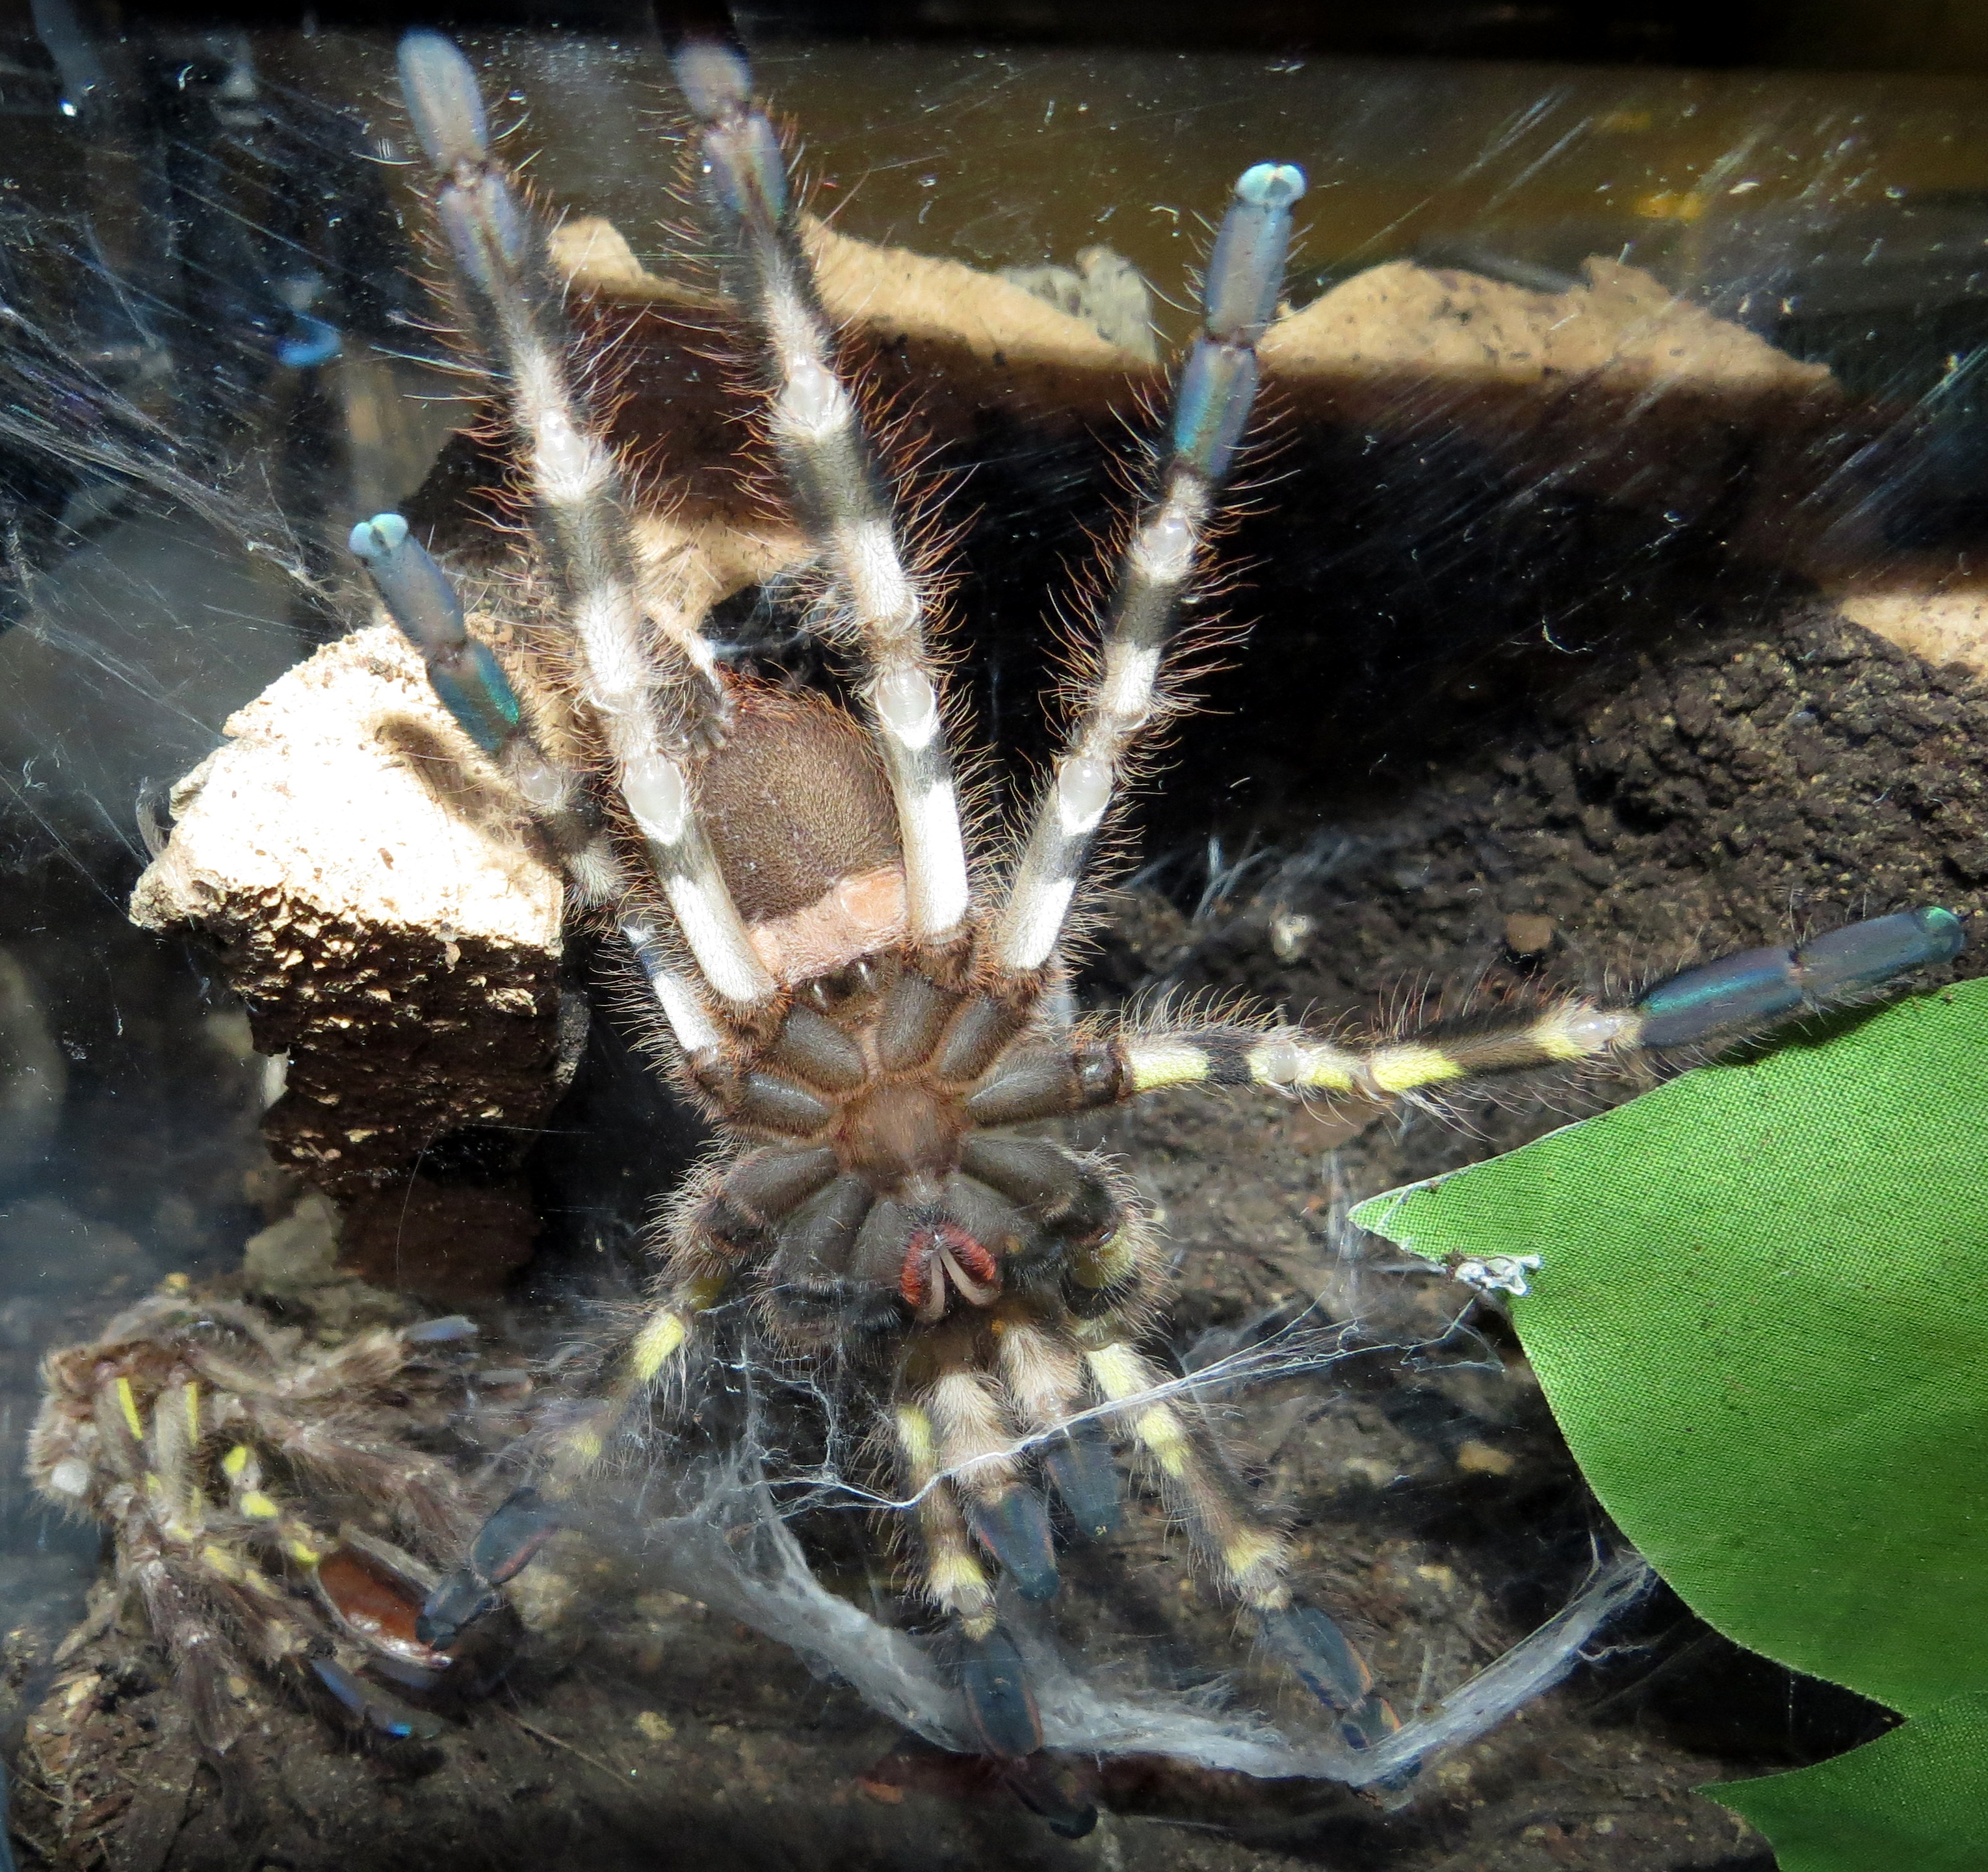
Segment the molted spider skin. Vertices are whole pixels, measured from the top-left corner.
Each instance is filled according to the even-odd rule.
[[[320,1504],[384,1513],[409,1546],[435,1556],[458,1553],[475,1518],[448,1466],[406,1442],[403,1395],[423,1361],[475,1330],[459,1317],[361,1334],[330,1352],[300,1356],[248,1307],[161,1293],[118,1315],[96,1342],[52,1353],[44,1363],[45,1398],[30,1438],[29,1473],[42,1493],[57,1506],[92,1516],[112,1530],[120,1585],[137,1593],[192,1714],[198,1739],[218,1759],[239,1733],[242,1715],[230,1682],[242,1678],[242,1651],[320,1701],[325,1696],[380,1742],[427,1739],[440,1732],[438,1720],[367,1678],[382,1678],[422,1693],[475,1694],[489,1685],[511,1634],[506,1618],[485,1622],[475,1641],[452,1654],[434,1649],[415,1631],[422,1601],[438,1588],[438,1573],[407,1549],[350,1524],[320,1525]]]
[[[748,336],[767,446],[813,550],[818,632],[843,655],[853,706],[751,682],[718,667],[697,626],[642,588],[628,534],[631,498],[560,312],[538,219],[494,154],[472,69],[445,38],[418,31],[403,41],[401,74],[467,329],[496,382],[551,614],[526,621],[557,640],[557,693],[520,699],[512,674],[468,634],[448,578],[393,514],[360,523],[351,543],[463,729],[503,770],[567,870],[576,906],[614,921],[641,964],[671,1066],[732,1148],[681,1195],[660,1235],[655,1303],[585,1412],[546,1440],[532,1483],[502,1507],[425,1607],[418,1640],[445,1646],[494,1604],[630,1416],[682,1375],[702,1312],[742,1296],[787,1353],[867,1367],[888,1394],[888,1434],[974,1740],[992,1755],[1028,1762],[1043,1736],[1023,1660],[996,1616],[996,1571],[1031,1600],[1055,1592],[1057,1558],[1039,1472],[1085,1537],[1107,1537],[1120,1513],[1113,1444],[1126,1448],[1190,1536],[1200,1561],[1360,1749],[1397,1725],[1365,1663],[1332,1620],[1293,1594],[1286,1538],[1251,1505],[1140,1347],[1164,1289],[1168,1265],[1149,1216],[1118,1169],[1018,1128],[1184,1086],[1380,1103],[1498,1073],[1622,1060],[1652,1049],[1726,1041],[1956,955],[1958,920],[1929,908],[1690,971],[1623,1005],[1561,995],[1512,1022],[1344,1044],[1269,1017],[1151,1029],[1067,1026],[1058,1012],[1066,944],[1096,843],[1157,729],[1184,703],[1168,678],[1179,611],[1208,560],[1221,489],[1246,430],[1303,175],[1288,164],[1258,163],[1239,177],[1209,263],[1202,319],[1106,600],[1084,644],[1066,736],[1013,853],[982,850],[958,799],[929,571],[914,558],[813,283],[776,134],[732,46],[692,42],[674,62],[694,119],[691,163],[725,287]],[[1063,1800],[1035,1766],[1016,1771],[1047,1811]],[[556,752],[534,725],[572,724]]]

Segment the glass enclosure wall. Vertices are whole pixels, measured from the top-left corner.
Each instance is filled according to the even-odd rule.
[[[522,478],[431,197],[489,175],[457,106],[431,105],[455,171],[424,158],[384,32],[106,25],[52,0],[0,35],[0,1594],[7,1607],[3,1743],[22,1864],[191,1867],[652,1864],[1767,1868],[1769,1847],[1703,1786],[1821,1761],[1885,1733],[1893,1712],[1740,1649],[1656,1581],[1581,1479],[1506,1309],[1349,1219],[1355,1205],[1611,1107],[1716,1049],[1540,1045],[1482,1094],[1373,1049],[1479,1045],[1577,1005],[1639,1020],[1650,984],[1726,955],[1927,906],[1978,911],[1988,880],[1988,78],[815,39],[746,31],[753,82],[776,107],[804,205],[783,235],[816,275],[930,608],[978,907],[991,932],[1020,833],[1088,691],[1082,653],[1133,533],[1202,303],[1215,227],[1254,164],[1296,164],[1308,184],[1259,344],[1263,389],[1188,603],[1181,693],[1194,702],[1120,779],[1128,809],[1080,930],[996,992],[904,907],[915,806],[802,907],[752,910],[891,770],[883,634],[865,639],[831,523],[796,525],[750,314],[660,35],[462,31],[495,148],[539,221],[532,326],[620,456],[638,637],[670,682],[827,711],[819,744],[798,729],[687,731],[687,775],[759,957],[868,1060],[833,1090],[838,1170],[770,1219],[719,1205],[708,1165],[766,1006],[712,1002],[735,1078],[671,1076],[654,992],[662,884],[563,904],[556,818],[451,720],[348,544],[388,511],[446,569],[556,765],[626,853],[663,850],[563,634],[574,569],[532,542],[550,481]],[[1117,1098],[1016,1106],[1019,1151],[1049,1150],[1096,1213],[1028,1181],[997,1255],[938,1199],[806,1259],[778,1226],[891,1127],[871,1093],[918,1078],[846,1010],[927,966],[1024,1014],[1059,1059],[1120,1034]],[[1188,1066],[1124,1052],[1129,1016],[1220,1029]],[[1336,1088],[1247,1049],[1331,1042],[1368,1063]],[[43,1400],[72,1385],[63,1442],[24,1468]],[[830,1327],[781,1326],[779,1294],[833,1291]],[[437,1637],[436,1594],[469,1576],[454,1652]]]

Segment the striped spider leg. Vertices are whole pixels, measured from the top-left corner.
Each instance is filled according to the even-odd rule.
[[[954,781],[930,586],[912,555],[813,284],[778,140],[735,50],[700,41],[676,54],[706,215],[762,387],[765,431],[812,552],[823,634],[844,657],[857,709],[715,667],[691,620],[660,607],[637,576],[623,478],[559,309],[540,225],[493,154],[472,68],[446,39],[417,32],[402,43],[401,76],[468,318],[508,412],[544,599],[520,623],[553,647],[520,689],[467,627],[450,580],[393,515],[356,528],[352,542],[460,726],[504,769],[565,866],[576,904],[613,917],[632,947],[674,1046],[673,1069],[729,1147],[678,1195],[658,1232],[657,1295],[598,1393],[540,1441],[532,1479],[489,1518],[423,1610],[419,1637],[445,1647],[476,1622],[568,1511],[563,1505],[655,1397],[686,1381],[700,1313],[735,1296],[783,1356],[860,1372],[888,1397],[886,1434],[918,1542],[921,1590],[942,1619],[972,1735],[993,1755],[1028,1758],[1043,1735],[1020,1653],[1000,1622],[999,1580],[1025,1600],[1054,1593],[1058,1567],[1046,1484],[1082,1533],[1108,1534],[1121,1511],[1116,1449],[1127,1450],[1188,1532],[1199,1559],[1360,1748],[1395,1726],[1367,1668],[1332,1619],[1293,1593],[1287,1541],[1253,1506],[1141,1347],[1163,1299],[1168,1262],[1130,1181],[1112,1164],[1030,1134],[1042,1121],[1182,1084],[1236,1084],[1378,1100],[1511,1068],[1690,1044],[1769,1022],[1956,951],[1955,920],[1928,911],[1692,970],[1623,1007],[1568,1000],[1508,1030],[1432,1034],[1358,1050],[1270,1023],[1073,1034],[1057,1014],[1069,914],[1131,762],[1169,707],[1165,660],[1256,390],[1256,346],[1276,303],[1300,172],[1263,163],[1240,177],[1207,269],[1202,328],[1176,380],[1170,427],[1099,626],[1091,672],[1005,889],[969,843]]]
[[[430,1693],[479,1678],[477,1664],[432,1648],[414,1633],[418,1608],[438,1577],[421,1557],[456,1553],[475,1518],[448,1464],[407,1444],[395,1407],[424,1363],[475,1330],[459,1317],[360,1334],[333,1350],[299,1357],[249,1308],[161,1293],[119,1314],[94,1342],[54,1352],[44,1363],[45,1397],[29,1439],[29,1474],[46,1499],[111,1529],[120,1588],[138,1595],[205,1746],[218,1760],[240,1733],[241,1654],[337,1705],[363,1730],[387,1740],[438,1735],[436,1718],[384,1688],[379,1679]],[[326,1509],[390,1523],[401,1546],[350,1521],[324,1528]]]
[[[1966,946],[1961,920],[1946,909],[1928,907],[1865,920],[1812,938],[1797,948],[1764,948],[1736,953],[1678,973],[1619,1003],[1567,993],[1516,1019],[1433,1026],[1423,1032],[1352,1046],[1273,1021],[1151,1028],[1087,1039],[1036,1068],[1044,1084],[1059,1075],[1063,1084],[1030,1107],[1031,1116],[1047,1117],[1186,1086],[1253,1088],[1331,1100],[1382,1104],[1512,1073],[1591,1064],[1606,1066],[1684,1049],[1724,1049],[1829,1007],[1864,999],[1911,971],[1953,960]],[[1483,1285],[1509,1287],[1520,1270],[1486,1269]]]

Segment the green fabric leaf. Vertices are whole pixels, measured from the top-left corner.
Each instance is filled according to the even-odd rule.
[[[1743,1815],[1773,1841],[1781,1872],[1979,1872],[1988,1861],[1988,1695],[1959,1698],[1844,1756],[1794,1772],[1705,1790]]]
[[[1354,1219],[1425,1255],[1540,1254],[1533,1295],[1513,1302],[1513,1319],[1572,1449],[1602,1502],[1659,1571],[1702,1617],[1740,1642],[1916,1716],[1988,1685],[1988,982],[1901,1002],[1818,1043],[1791,1042],[1753,1062],[1709,1067],[1496,1161],[1362,1205]]]

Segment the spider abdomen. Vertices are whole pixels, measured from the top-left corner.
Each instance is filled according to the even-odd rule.
[[[697,798],[720,869],[760,961],[776,979],[792,983],[827,973],[906,934],[906,890],[898,828],[882,765],[863,725],[825,696],[731,678],[725,685],[732,716],[725,741],[698,763]]]

